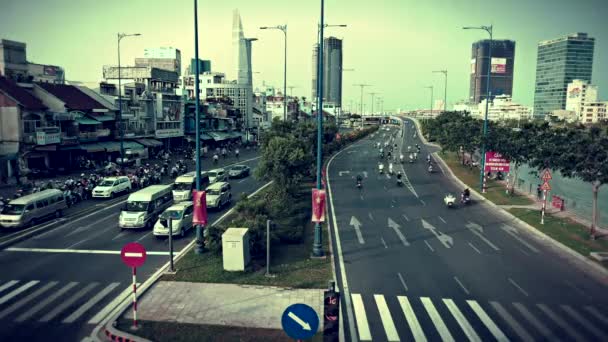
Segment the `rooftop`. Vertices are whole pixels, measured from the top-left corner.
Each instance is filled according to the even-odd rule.
[[[85,111],[97,109],[109,109],[74,86],[69,85],[45,83],[35,83],[39,86],[64,102],[66,107],[72,110],[81,110]]]
[[[16,101],[22,106],[27,109],[32,110],[43,110],[47,108],[40,100],[25,89],[17,85],[17,83],[10,79],[0,76],[0,91],[1,91]]]

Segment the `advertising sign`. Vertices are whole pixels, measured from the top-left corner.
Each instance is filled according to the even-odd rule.
[[[571,89],[568,93],[568,97],[571,99],[575,99],[579,97],[581,93],[581,89],[578,87]]]
[[[325,203],[326,195],[325,190],[313,189],[312,192],[312,222],[317,222],[317,223],[325,221]]]
[[[470,73],[473,74],[475,73],[476,65],[476,59],[471,59],[471,68]]]
[[[509,161],[505,158],[498,152],[488,151],[485,158],[485,165],[484,172],[510,172],[510,165]]]
[[[491,72],[493,73],[497,73],[502,74],[506,73],[506,58],[492,58],[491,68]]]
[[[193,219],[193,224],[197,224],[201,225],[206,226],[208,221],[207,215],[206,204],[206,195],[205,191],[198,191],[194,190],[193,193],[194,210]]]
[[[45,65],[44,67],[43,65],[43,74],[45,75],[52,76],[56,76],[58,73],[58,69],[56,68],[58,67]]]

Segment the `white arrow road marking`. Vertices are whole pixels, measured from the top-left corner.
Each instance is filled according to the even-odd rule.
[[[290,311],[288,314],[288,318],[289,317],[297,323],[304,329],[302,330],[306,330],[310,331],[311,329],[310,324],[309,324],[297,316],[297,315]]]
[[[364,244],[365,242],[362,235],[360,228],[361,224],[359,220],[356,217],[352,216],[350,221],[350,225],[354,226],[358,240],[360,244]]]
[[[339,176],[342,176],[344,174],[350,174],[350,171],[339,171]]]
[[[492,248],[497,251],[501,249],[499,248],[490,241],[484,236],[482,235],[483,231],[483,227],[481,225],[471,222],[470,222],[466,224],[466,226],[471,232],[477,236]]]
[[[422,224],[424,228],[425,229],[429,230],[446,248],[451,248],[452,245],[453,247],[453,238],[437,230],[433,225],[426,221],[426,220],[422,219]]]
[[[518,230],[514,227],[504,224],[503,223],[500,227],[508,234],[515,239],[525,246],[531,251],[535,253],[540,253],[540,251],[517,235],[518,234]]]
[[[363,171],[362,174],[363,172],[363,177],[366,178],[368,178],[368,174],[367,171]]]
[[[127,231],[123,231],[121,232],[112,239],[112,241],[113,241],[124,236],[128,234],[128,232]]]
[[[393,229],[398,236],[402,242],[405,247],[410,246],[410,244],[400,230],[400,225],[398,224],[390,218],[388,218],[388,226]]]

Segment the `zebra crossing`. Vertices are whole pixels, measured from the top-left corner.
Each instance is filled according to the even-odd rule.
[[[0,281],[0,321],[19,323],[34,321],[41,323],[68,324],[83,320],[97,313],[104,302],[116,296],[121,284],[120,282],[104,283],[99,282],[81,283],[74,281],[70,282],[27,280],[29,281],[12,280],[8,281]],[[122,284],[126,287],[119,297],[124,297],[132,287],[130,285]],[[97,323],[104,317],[91,317],[88,323]]]
[[[586,305],[575,307],[568,305],[515,302],[511,303],[487,302],[470,299],[457,300],[448,298],[441,298],[397,296],[385,296],[381,294],[366,295],[355,293],[351,294],[358,337],[362,341],[410,341],[422,342],[440,340],[446,342],[466,340],[478,342],[491,340],[502,341],[516,340],[527,341],[545,340],[550,341],[566,340],[587,341],[608,341],[608,313],[605,308]]]

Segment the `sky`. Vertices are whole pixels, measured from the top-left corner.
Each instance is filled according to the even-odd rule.
[[[448,69],[448,104],[468,98],[471,43],[488,37],[484,31],[461,30],[462,26],[494,25],[494,39],[510,39],[516,42],[513,101],[527,105],[533,105],[537,45],[539,41],[555,38],[576,32],[585,32],[596,39],[592,82],[599,86],[600,100],[608,100],[608,0],[333,0],[326,0],[325,5],[325,24],[347,24],[347,28],[327,28],[325,35],[343,39],[343,68],[355,70],[343,73],[343,108],[359,104],[360,88],[352,85],[362,83],[373,85],[364,89],[364,103],[369,111],[372,91],[384,100],[384,110],[428,108],[430,97],[428,86],[434,85],[436,99],[443,96],[443,76],[432,70]],[[26,42],[28,61],[44,64],[58,65],[66,69],[66,80],[85,82],[88,87],[95,87],[102,78],[102,66],[117,64],[116,32],[139,33],[143,36],[126,38],[121,41],[121,60],[124,65],[134,64],[134,58],[143,57],[144,48],[166,46],[180,48],[184,69],[194,55],[193,0],[0,0],[0,38]],[[288,86],[294,86],[293,95],[311,97],[312,48],[317,39],[317,24],[320,19],[320,1],[308,0],[199,0],[199,57],[212,60],[212,71],[227,72],[232,60],[232,11],[239,8],[246,37],[259,38],[253,45],[252,61],[254,88],[263,84],[283,87],[283,34],[277,30],[259,30],[260,26],[288,25]]]

